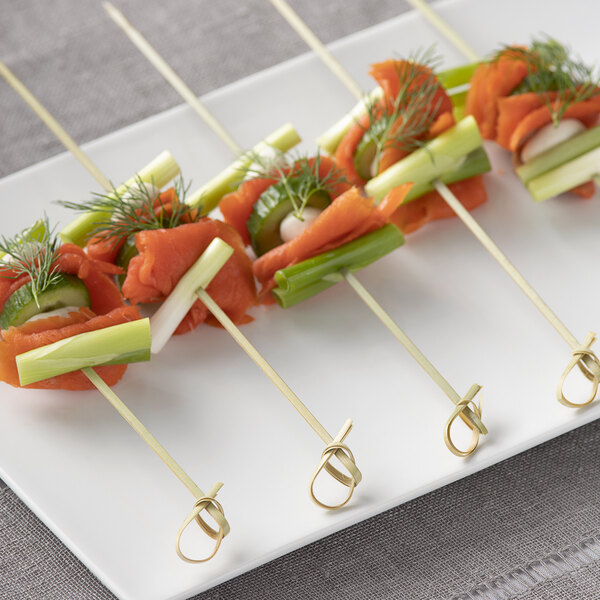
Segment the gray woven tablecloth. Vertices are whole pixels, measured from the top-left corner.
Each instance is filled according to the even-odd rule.
[[[203,600],[227,598],[279,599],[306,598],[359,600],[375,598],[430,599],[600,599],[600,425],[593,423],[546,444],[279,559],[197,597]],[[87,141],[180,103],[179,99],[106,17],[99,0],[0,0],[0,58],[10,66],[79,142]],[[305,45],[288,30],[266,0],[239,1],[119,0],[118,4],[199,95],[305,51]],[[0,480],[0,599],[114,598]],[[64,150],[8,86],[0,83],[0,177]],[[394,16],[408,7],[400,0],[293,0],[292,4],[326,43]],[[225,38],[229,52],[215,52]]]

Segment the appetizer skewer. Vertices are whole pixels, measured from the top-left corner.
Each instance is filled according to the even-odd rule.
[[[331,435],[247,339],[204,288],[210,280],[204,285],[193,285],[192,267],[179,281],[159,310],[152,318],[155,341],[152,346],[153,353],[159,351],[198,297],[213,315],[271,380],[322,440],[326,446],[310,480],[309,491],[311,498],[318,506],[328,509],[337,509],[348,503],[362,478],[362,474],[356,465],[353,454],[344,441],[352,428],[352,420],[348,419],[335,437]],[[192,197],[193,202],[202,212],[210,210],[212,204],[229,188],[231,180],[237,177],[237,169],[251,162],[249,157],[241,154],[237,161]],[[94,208],[93,201],[88,211],[62,230],[61,234],[68,239],[75,238],[83,243],[89,236],[97,222],[111,217],[111,213],[106,211],[106,205]],[[318,498],[315,491],[316,480],[323,470],[348,490],[341,503],[330,504]],[[56,134],[63,143],[68,140],[71,147],[75,143],[20,82],[14,88],[20,94],[26,90],[25,99],[32,108]],[[283,127],[271,137],[283,151],[289,144],[294,145],[296,137],[289,127]],[[120,197],[124,190],[130,190],[135,183],[144,183],[144,179],[137,178],[115,190],[110,183],[108,200],[112,202]],[[348,474],[343,473],[330,462],[334,455],[347,470]],[[267,138],[266,142],[259,144],[256,149],[260,151],[271,140]],[[200,526],[210,535],[209,530],[196,518]],[[10,72],[11,79],[16,82],[16,77]],[[206,505],[205,501],[200,507],[200,512]],[[74,155],[78,158],[83,154],[79,152]],[[192,522],[193,516],[184,526]],[[146,195],[142,189],[141,195]]]
[[[312,281],[313,288],[323,289],[344,278],[351,287],[380,320],[403,345],[413,357],[449,398],[455,406],[444,428],[444,441],[452,453],[458,456],[468,456],[476,449],[481,434],[486,434],[487,430],[481,419],[481,410],[474,400],[481,387],[475,383],[462,398],[441,374],[377,302],[347,267],[343,266],[318,281]],[[192,106],[203,119],[206,111],[193,93],[181,79],[157,53],[148,42],[129,22],[122,13],[106,1],[104,7],[115,22],[126,34],[134,44],[186,101],[193,97]],[[451,428],[457,417],[461,418],[472,432],[471,441],[465,450],[459,449],[452,440]],[[235,154],[239,154],[237,142],[231,143],[231,136],[228,134],[221,139]],[[224,129],[221,125],[213,127],[215,120],[211,119],[204,119],[220,138]],[[309,296],[302,295],[288,303],[278,294],[278,299],[283,306],[288,306]],[[275,278],[277,280],[278,275],[285,279],[287,269],[279,270]],[[350,81],[349,75],[345,80]],[[293,164],[290,169],[294,169]]]
[[[595,399],[600,380],[600,361],[591,348],[596,339],[596,335],[590,331],[581,344],[576,338],[502,252],[444,183],[438,179],[434,183],[434,187],[456,214],[519,287],[571,348],[573,357],[561,375],[557,389],[557,399],[565,406],[576,408],[588,405]],[[582,402],[573,402],[565,396],[564,386],[567,377],[576,365],[584,376],[592,383],[591,394]],[[320,57],[323,53],[323,44],[313,35],[305,34],[309,29],[296,14],[293,20],[289,19],[290,24]],[[294,11],[282,0],[270,0],[286,19]],[[461,49],[469,59],[479,59],[475,52],[461,44]],[[348,86],[349,91],[363,101],[363,93],[356,94],[356,86]],[[449,35],[451,29],[446,26],[443,33],[455,41],[457,34]],[[379,191],[383,195],[389,188],[384,184]],[[413,5],[423,9],[421,2],[413,1]],[[426,15],[430,15],[432,11],[427,7]],[[374,188],[367,183],[366,190]],[[333,70],[334,74],[338,74],[338,70]],[[286,5],[285,11],[280,9]],[[340,80],[345,84],[345,79]]]
[[[72,244],[59,246],[45,219],[11,240],[2,237],[2,264],[0,271],[0,379],[14,386],[39,388],[80,390],[95,387],[163,461],[197,499],[194,506],[176,536],[176,553],[186,562],[204,562],[213,557],[230,529],[222,508],[215,498],[223,483],[217,482],[206,495],[166,450],[127,407],[110,387],[121,379],[129,363],[149,360],[151,341],[149,320],[142,318],[134,306],[124,306],[120,293],[109,276],[112,265],[89,259],[80,248]],[[192,559],[181,550],[181,535],[194,518],[205,533],[215,541],[215,546],[208,558]],[[218,271],[229,257],[231,249],[217,239],[214,245],[199,262],[200,275],[209,269]],[[218,530],[211,527],[199,514],[206,509],[218,525]]]

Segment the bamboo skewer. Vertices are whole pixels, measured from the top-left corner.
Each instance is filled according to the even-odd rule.
[[[576,408],[588,405],[595,399],[600,381],[600,360],[590,348],[597,336],[590,331],[581,345],[576,338],[502,252],[444,183],[438,180],[433,182],[436,190],[457,215],[525,294],[571,348],[573,357],[560,377],[557,389],[557,399],[565,406]],[[469,60],[477,61],[482,60],[434,11],[421,0],[408,0],[412,4],[461,50]],[[577,403],[568,400],[564,393],[564,385],[567,377],[576,365],[582,373],[592,384],[591,394],[586,401]],[[314,46],[309,43],[310,47],[320,55],[322,43],[313,35]],[[270,0],[275,6],[284,4],[286,0]],[[349,88],[360,101],[364,96],[357,93]],[[287,12],[292,11],[288,6],[288,11],[282,13],[285,19]],[[332,69],[333,73],[337,75],[337,70]]]
[[[309,491],[312,500],[318,505],[324,508],[331,509],[342,508],[352,497],[354,487],[360,483],[362,476],[355,463],[353,455],[347,446],[342,443],[353,427],[351,418],[346,421],[337,436],[333,438],[307,407],[243,334],[220,307],[204,289],[198,289],[196,293],[201,300],[220,323],[254,362],[273,383],[326,445],[322,455],[322,460],[312,475]],[[336,505],[328,505],[318,499],[314,492],[314,484],[317,477],[323,468],[338,481],[348,488],[348,494],[342,502]],[[334,467],[328,460],[335,455],[349,472],[350,477],[346,476]]]
[[[121,11],[120,11],[109,2],[104,2],[103,6],[111,18],[126,34],[136,46],[167,81],[173,87],[220,138],[235,155],[243,154],[243,150],[231,136],[198,99],[192,91],[170,66],[154,49],[140,33],[127,20]]]
[[[422,0],[406,0],[416,9],[432,24],[454,45],[464,54],[466,58],[472,62],[478,62],[480,58],[475,50],[460,37],[456,31],[452,28],[432,9]]]
[[[21,97],[62,143],[77,159],[88,171],[97,182],[108,192],[112,191],[112,186],[110,182],[86,154],[81,149],[56,120],[24,85],[10,70],[1,60],[0,62],[0,74],[7,82]]]
[[[320,44],[318,39],[310,29],[291,8],[285,1],[279,0],[270,0],[275,7],[286,19],[291,26],[306,43],[309,47],[314,48],[319,57],[336,75],[349,90],[354,94],[362,98],[362,90],[341,64],[337,61],[323,44]]]
[[[91,367],[86,367],[81,370],[101,394],[102,394],[144,441],[159,457],[188,490],[194,495],[196,501],[190,514],[186,519],[177,533],[175,546],[177,554],[182,560],[192,563],[201,563],[210,560],[217,552],[224,537],[230,532],[230,528],[221,505],[214,499],[224,483],[216,482],[206,495],[184,470],[115,393]],[[181,548],[181,538],[184,531],[194,519],[201,528],[211,539],[215,540],[215,545],[210,555],[202,559],[193,559],[184,554]],[[218,525],[218,530],[214,529],[205,522],[200,515],[201,510],[206,510]]]
[[[210,560],[217,552],[223,539],[230,531],[230,527],[225,517],[222,506],[216,501],[215,496],[223,485],[221,482],[214,483],[207,495],[201,490],[167,451],[92,368],[83,368],[82,371],[98,390],[111,404],[144,441],[162,460],[173,473],[195,497],[196,501],[191,511],[176,535],[176,552],[182,560],[192,563],[201,563]],[[113,187],[108,180],[91,161],[62,127],[7,67],[0,61],[0,73],[67,148],[107,191],[113,191]],[[209,557],[199,559],[192,559],[185,555],[181,549],[181,535],[193,519],[200,527],[216,543]],[[218,525],[218,531],[208,525],[200,515],[203,510],[207,511]]]
[[[473,399],[480,389],[478,385],[473,385],[463,399],[457,393],[409,338],[393,321],[356,278],[345,269],[341,273],[359,296],[404,346],[452,401],[456,407],[446,424],[444,439],[447,446],[453,454],[463,457],[472,453],[478,445],[480,434],[487,434],[487,430],[481,419],[481,411]],[[305,25],[282,0],[271,0],[277,8],[285,10],[288,17],[293,18],[293,25],[309,43],[315,43],[320,47],[319,54],[353,92],[362,98],[362,93],[359,87]],[[120,26],[152,64],[163,64],[164,61],[134,27],[123,19],[114,20]],[[452,440],[450,429],[458,415],[472,431],[472,440],[466,450],[459,449]],[[325,443],[332,444],[332,438],[328,434],[325,438],[310,421],[309,423]],[[222,127],[213,127],[213,120],[206,122],[220,138]],[[305,413],[296,406],[299,399],[294,400],[279,388],[306,419]],[[237,336],[243,336],[239,330],[235,335],[230,331],[246,351],[250,353]],[[278,388],[278,382],[259,364]],[[117,9],[109,9],[106,2],[105,7],[110,12]],[[321,469],[317,469],[313,478],[317,475]],[[135,36],[131,37],[131,31],[135,32]],[[327,464],[325,469],[331,474]],[[250,355],[256,363],[256,357]],[[186,101],[188,96],[182,95]],[[343,483],[339,478],[333,475],[339,481]],[[344,460],[348,460],[347,453]],[[348,464],[343,461],[347,469]],[[313,500],[319,503],[313,496]],[[244,151],[240,150],[239,155]],[[266,367],[271,368],[265,363]]]
[[[305,420],[326,445],[321,461],[312,476],[309,491],[312,500],[319,506],[329,509],[342,508],[351,498],[355,488],[361,481],[362,475],[355,463],[354,458],[348,447],[342,443],[352,428],[352,420],[347,420],[336,437],[332,437],[323,426],[247,339],[238,328],[204,290],[200,289],[197,294],[211,312],[242,348],[267,376]],[[150,44],[125,18],[120,12],[106,1],[104,7],[115,22],[130,38],[143,55],[161,72],[186,101],[190,102],[190,92],[186,84],[177,77],[178,82],[175,86],[172,79],[164,74],[171,72],[171,69]],[[327,504],[317,498],[314,492],[314,484],[317,477],[323,469],[335,479],[348,488],[347,495],[341,503],[334,505]],[[227,145],[236,157],[241,157],[245,151],[229,135],[216,119],[204,117],[208,112],[194,95],[193,106],[201,108],[197,113],[223,142]],[[349,472],[350,476],[344,475],[329,462],[335,455]]]

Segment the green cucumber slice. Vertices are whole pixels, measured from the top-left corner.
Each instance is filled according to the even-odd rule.
[[[115,262],[116,265],[124,269],[125,273],[121,275],[118,275],[119,286],[122,286],[126,278],[129,264],[132,258],[138,255],[139,253],[135,243],[135,235],[131,235],[126,240],[117,255]]]
[[[372,176],[371,168],[377,152],[377,146],[374,140],[367,135],[364,135],[357,147],[354,159],[354,166],[356,171],[361,178],[366,181],[370,180]]]
[[[36,302],[32,292],[31,284],[27,283],[14,292],[7,300],[0,315],[0,329],[6,329],[11,326],[20,326],[36,314],[70,306],[90,307],[91,303],[88,289],[82,281],[74,275],[61,274],[56,282],[49,286],[38,296],[39,306]]]
[[[269,187],[258,199],[247,222],[247,227],[250,237],[252,247],[258,257],[283,243],[280,233],[280,225],[284,218],[295,209],[290,197],[289,191],[296,196],[299,205],[302,201],[294,180],[283,182],[277,183]],[[331,196],[325,189],[317,189],[309,193],[306,205],[323,210],[331,203]]]

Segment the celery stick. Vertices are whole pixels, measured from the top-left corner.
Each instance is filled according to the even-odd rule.
[[[334,154],[340,142],[355,122],[367,114],[368,107],[376,102],[383,97],[383,90],[378,86],[356,104],[353,109],[331,127],[316,140],[319,147],[331,155]]]
[[[252,155],[264,152],[267,147],[272,146],[282,152],[286,152],[302,141],[292,125],[288,123],[271,134],[257,145],[249,152],[241,156],[223,171],[193,194],[187,198],[186,202],[203,214],[207,214],[216,207],[224,195],[236,189],[243,179],[245,170],[252,164]]]
[[[542,153],[530,161],[518,167],[516,171],[521,180],[526,184],[531,180],[546,172],[551,170],[599,146],[600,146],[600,127],[594,127],[574,136]]]
[[[391,189],[404,183],[411,182],[416,184],[429,183],[440,177],[446,172],[456,170],[460,165],[462,158],[482,145],[482,139],[475,120],[472,116],[468,116],[452,128],[446,131],[368,182],[365,187],[366,192],[377,201],[381,201]]]
[[[527,187],[535,201],[542,201],[567,191],[594,178],[600,171],[600,147],[599,147],[553,169],[544,173],[538,177],[529,181]]]
[[[76,335],[42,347],[31,350],[15,357],[21,385],[26,385],[87,367],[122,364],[150,360],[150,324],[148,319],[141,319],[93,331]]]
[[[353,272],[361,269],[404,244],[404,236],[396,226],[389,224],[333,250],[324,253],[277,272],[274,279],[279,286],[272,291],[281,306],[287,308],[335,284],[342,276],[338,273],[343,267]]]
[[[158,353],[165,345],[181,321],[197,299],[195,291],[199,288],[206,288],[233,253],[233,248],[219,238],[215,238],[198,259],[183,276],[151,319],[152,335],[152,353]]]
[[[166,185],[180,173],[180,168],[172,156],[168,151],[164,151],[135,175],[115,190],[118,195],[124,194],[139,179],[147,183],[151,183],[160,189]],[[98,222],[105,221],[111,217],[110,213],[106,211],[93,211],[81,215],[60,231],[59,235],[63,242],[84,246],[88,239],[90,233],[96,226]]]
[[[443,173],[439,178],[444,184],[449,184],[464,180],[489,171],[492,169],[487,155],[483,147],[480,147],[464,157],[464,161],[454,170]],[[403,204],[417,199],[427,193],[435,189],[433,183],[425,182],[414,185],[404,199]]]
[[[479,65],[479,63],[470,63],[438,72],[436,74],[441,84],[447,90],[461,86],[469,83],[476,69]]]

